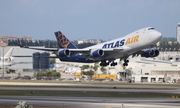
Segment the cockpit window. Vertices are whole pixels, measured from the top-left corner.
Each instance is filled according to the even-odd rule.
[[[153,30],[155,28],[148,28],[148,30]]]

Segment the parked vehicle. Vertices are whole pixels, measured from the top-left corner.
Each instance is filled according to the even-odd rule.
[[[82,81],[78,78],[76,78],[75,77],[74,82],[80,82]]]

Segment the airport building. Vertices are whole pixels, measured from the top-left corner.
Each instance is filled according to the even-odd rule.
[[[89,43],[95,44],[99,44],[103,41],[99,39],[88,39],[86,40],[78,40],[78,44]]]
[[[180,23],[178,23],[177,28],[177,42],[179,42],[180,44]]]
[[[11,76],[17,76],[18,73],[21,73],[21,75],[28,75],[32,76],[35,71],[37,72],[38,71],[37,67],[38,69],[39,67],[39,71],[46,71],[46,70],[49,66],[49,59],[45,58],[40,58],[43,60],[40,60],[34,59],[33,54],[37,54],[38,52],[39,56],[49,56],[49,53],[42,51],[29,49],[21,48],[18,46],[13,47],[11,46],[7,46],[5,47],[0,47],[0,56],[2,57],[12,48],[13,48],[11,54],[11,56],[15,56],[13,60],[11,61],[12,65],[7,67],[3,70],[4,69],[0,69],[0,73],[4,72],[4,74],[8,75],[10,74],[6,74],[6,72],[9,68],[10,69],[15,71],[15,74],[11,74]],[[44,48],[44,46],[39,46],[42,48]],[[34,64],[32,63],[35,62]],[[33,47],[35,47],[34,45]],[[1,62],[3,62],[2,60]],[[1,73],[0,75],[1,77]]]

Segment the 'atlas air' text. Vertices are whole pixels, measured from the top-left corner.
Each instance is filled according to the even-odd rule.
[[[138,38],[139,40],[139,35],[135,36],[134,36],[127,39],[128,40],[123,39],[119,41],[108,43],[104,44],[102,48],[113,48],[120,47],[121,46],[130,44],[135,43],[139,41]]]

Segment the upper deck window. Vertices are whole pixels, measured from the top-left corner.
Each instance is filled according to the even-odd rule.
[[[153,30],[155,28],[148,28],[148,30]]]

